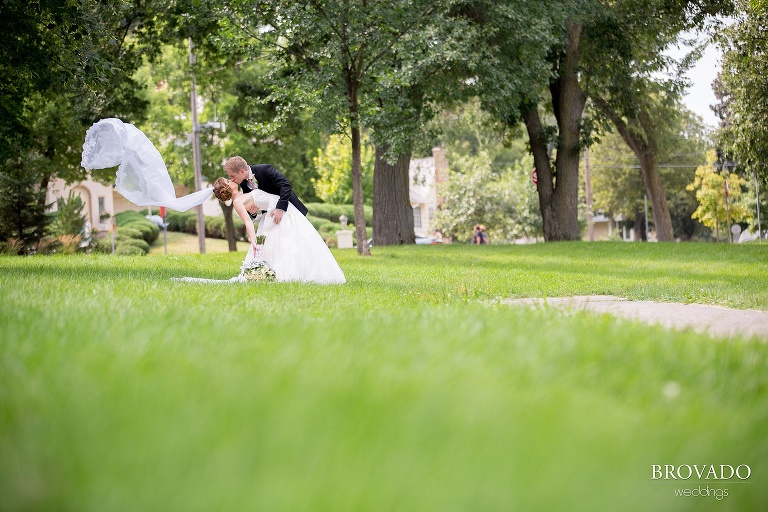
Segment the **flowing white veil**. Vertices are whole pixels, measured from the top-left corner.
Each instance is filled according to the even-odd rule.
[[[178,211],[184,211],[201,204],[211,196],[213,187],[177,198],[168,171],[160,154],[146,135],[133,125],[114,118],[107,118],[97,122],[87,131],[83,148],[81,165],[88,170],[119,166],[116,175],[115,188],[120,194],[133,203],[140,206],[162,206]]]

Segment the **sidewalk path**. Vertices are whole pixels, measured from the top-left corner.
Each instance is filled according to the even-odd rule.
[[[611,314],[635,320],[658,324],[666,327],[680,329],[691,328],[698,332],[706,333],[714,337],[741,336],[748,338],[754,336],[768,342],[768,311],[735,309],[723,307],[697,304],[663,303],[648,301],[633,301],[618,297],[605,295],[539,299],[538,298],[507,300],[501,302],[506,304],[579,309]]]

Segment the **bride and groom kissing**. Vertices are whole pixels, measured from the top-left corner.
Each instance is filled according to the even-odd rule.
[[[344,275],[321,237],[306,217],[307,209],[293,191],[290,181],[281,173],[268,164],[250,165],[241,157],[235,156],[226,160],[223,167],[229,178],[218,178],[213,185],[213,193],[221,202],[231,203],[243,222],[251,245],[245,259],[244,266],[255,257],[263,258],[275,273],[277,281],[297,281],[329,284],[345,282]],[[264,245],[257,243],[257,235],[265,235]],[[253,221],[259,220],[257,227]]]
[[[289,180],[270,165],[248,165],[242,157],[230,157],[225,163],[225,170],[229,178],[220,178],[213,182],[215,186],[177,198],[170,175],[160,153],[141,130],[116,118],[108,118],[98,121],[88,129],[83,146],[81,165],[87,170],[118,167],[114,189],[124,197],[138,206],[163,206],[181,212],[204,203],[213,194],[220,200],[225,202],[232,200],[236,211],[243,221],[252,247],[247,252],[243,267],[257,257],[267,263],[275,273],[276,281],[289,281],[328,284],[345,284],[345,276],[324,241],[306,217],[307,209],[293,191]],[[257,229],[249,212],[254,214],[265,211],[258,224],[258,235],[265,235],[265,241],[258,254],[254,250],[257,245]]]

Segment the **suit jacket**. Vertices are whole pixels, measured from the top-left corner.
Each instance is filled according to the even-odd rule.
[[[263,190],[268,193],[274,194],[279,196],[276,208],[287,212],[289,202],[293,204],[302,214],[306,216],[308,210],[298,198],[294,192],[288,179],[273,167],[267,164],[259,164],[257,165],[249,165],[255,181],[259,189]],[[243,192],[247,193],[253,190],[245,179],[240,185]]]

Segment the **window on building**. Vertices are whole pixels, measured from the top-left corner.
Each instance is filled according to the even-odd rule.
[[[430,206],[428,211],[430,224],[431,223],[434,217],[434,213],[435,211],[434,207]]]
[[[421,216],[421,208],[416,206],[413,210],[414,218],[414,227],[416,228],[420,228],[422,227]]]
[[[99,197],[98,198],[98,209],[100,219],[104,214],[105,212],[105,197],[101,196]]]

